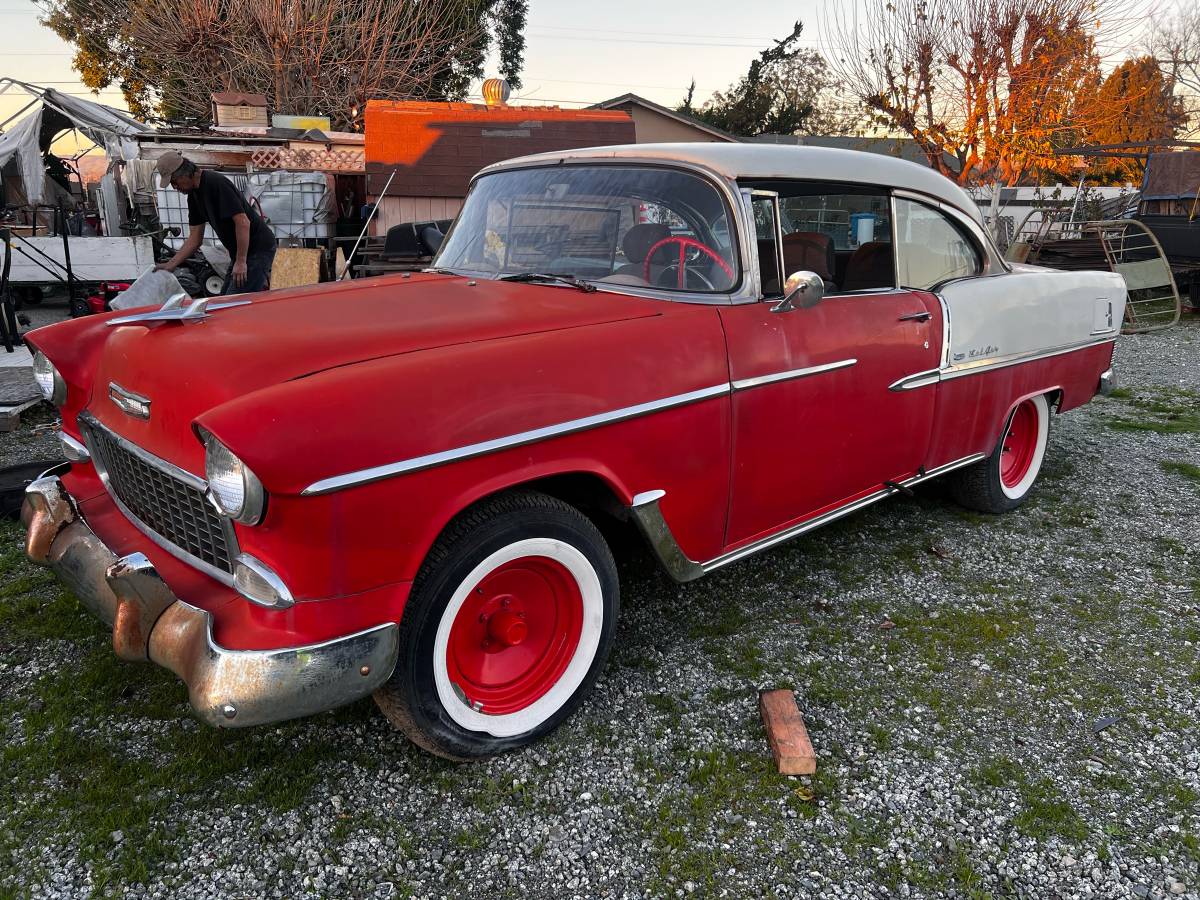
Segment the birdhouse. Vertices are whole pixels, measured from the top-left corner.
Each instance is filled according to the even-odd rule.
[[[265,95],[236,92],[220,92],[211,94],[213,127],[233,129],[251,127],[269,127],[268,104]]]

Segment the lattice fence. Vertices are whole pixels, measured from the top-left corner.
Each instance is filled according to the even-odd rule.
[[[282,148],[264,148],[254,151],[251,157],[252,166],[263,169],[310,170],[321,171],[360,172],[366,171],[364,153],[348,150],[317,150]]]

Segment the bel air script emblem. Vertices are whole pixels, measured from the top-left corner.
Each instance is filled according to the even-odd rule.
[[[109,383],[109,397],[116,406],[125,413],[133,417],[148,420],[150,416],[151,399],[130,392],[114,382]]]
[[[998,352],[999,348],[994,345],[989,344],[984,347],[971,349],[964,353],[962,352],[953,354],[953,360],[957,362],[966,359],[975,359],[995,356]]]

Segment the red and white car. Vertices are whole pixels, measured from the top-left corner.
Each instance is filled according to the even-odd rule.
[[[618,612],[618,573],[598,523],[623,522],[640,529],[669,574],[685,582],[940,475],[967,506],[998,513],[1028,496],[1042,462],[1051,415],[1083,405],[1106,384],[1126,296],[1120,276],[1009,266],[996,251],[969,196],[937,173],[899,160],[845,151],[753,145],[680,144],[597,148],[517,159],[481,171],[431,271],[85,318],[34,331],[37,377],[62,414],[62,441],[72,463],[31,485],[24,512],[30,557],[51,567],[112,630],[117,654],[169,667],[186,682],[196,714],[213,725],[244,726],[312,714],[372,693],[389,719],[425,749],[464,759],[522,746],[553,729],[578,706],[607,657]]]

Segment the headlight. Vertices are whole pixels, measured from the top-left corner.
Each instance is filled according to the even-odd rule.
[[[66,383],[54,365],[41,351],[35,351],[33,358],[33,371],[34,377],[44,398],[50,401],[56,406],[60,407],[66,402],[67,388]]]
[[[224,515],[244,524],[253,525],[260,521],[265,507],[265,493],[260,481],[237,456],[209,433],[201,431],[206,450],[205,473],[209,488],[209,494],[218,510]]]

